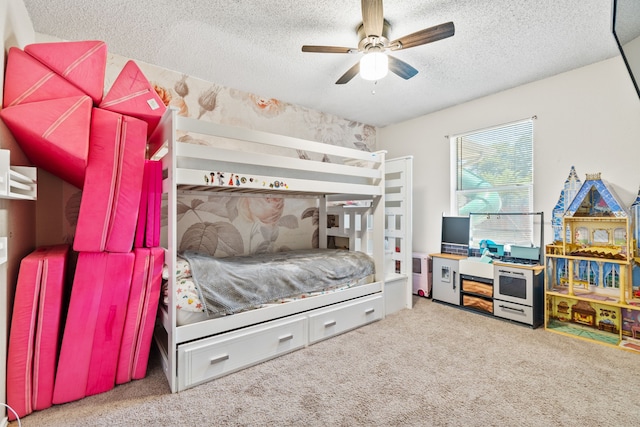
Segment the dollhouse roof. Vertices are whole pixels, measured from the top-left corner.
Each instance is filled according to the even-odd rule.
[[[571,166],[571,168],[567,178],[564,183],[563,189],[561,191],[558,201],[554,207],[554,211],[560,210],[564,213],[567,209],[569,204],[574,197],[581,185],[581,182],[577,174],[574,166]]]
[[[571,202],[564,216],[572,217],[576,216],[601,217],[629,217],[629,214],[615,193],[600,177],[600,173],[595,174],[587,174],[587,178],[574,198]]]
[[[552,224],[553,226],[561,228],[561,224],[562,218],[565,212],[566,201],[565,200],[565,192],[566,191],[562,190],[558,200],[552,211]]]
[[[638,194],[634,202],[632,203],[631,208],[631,209],[635,209],[640,207],[640,190],[639,188]]]
[[[570,172],[564,183],[564,185],[557,202],[553,209],[551,221],[554,235],[554,241],[558,241],[562,240],[562,219],[571,202],[574,198],[581,186],[581,182],[575,170],[575,166],[571,166]]]

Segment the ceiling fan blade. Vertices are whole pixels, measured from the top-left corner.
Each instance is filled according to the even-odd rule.
[[[354,77],[359,73],[359,66],[360,66],[359,62],[360,61],[356,62],[354,66],[353,66],[337,80],[335,84],[343,84],[347,83]]]
[[[354,53],[358,51],[356,48],[341,47],[331,46],[322,46],[306,45],[302,45],[302,52],[328,53]]]
[[[395,40],[390,43],[392,50],[404,49],[421,45],[437,41],[454,35],[455,29],[453,22],[449,22],[442,24],[418,31]]]
[[[363,25],[366,36],[382,36],[384,16],[383,15],[383,4],[382,0],[361,0]]]
[[[389,62],[389,70],[406,80],[410,79],[418,73],[418,70],[413,67],[407,63],[391,55],[387,55]]]

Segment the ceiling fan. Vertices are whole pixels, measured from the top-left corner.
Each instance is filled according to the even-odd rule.
[[[387,50],[394,51],[413,47],[437,41],[454,35],[455,29],[453,22],[449,22],[421,30],[397,39],[390,41],[387,35],[390,25],[384,18],[382,0],[362,0],[362,23],[357,30],[360,41],[357,48],[329,46],[302,45],[302,52],[329,53],[364,53],[362,59],[353,66],[337,80],[335,84],[344,84],[348,82],[359,72],[363,78],[370,80],[377,80],[385,76],[389,70],[406,80],[416,75],[419,71],[407,63],[393,56],[383,53]]]

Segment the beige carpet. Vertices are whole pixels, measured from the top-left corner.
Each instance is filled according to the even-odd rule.
[[[22,419],[22,426],[397,426],[619,426],[640,424],[640,354],[629,352],[555,334],[540,328],[536,330],[439,304],[415,296],[415,307],[389,316],[383,320],[279,358],[177,394],[170,394],[157,358],[152,358],[147,378],[120,386],[109,392],[28,415]]]

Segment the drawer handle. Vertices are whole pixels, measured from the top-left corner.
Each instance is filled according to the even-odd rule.
[[[324,327],[327,328],[331,327],[336,325],[336,321],[334,320],[330,321],[329,321],[324,324]]]
[[[507,306],[501,305],[498,307],[505,309],[520,312],[524,313],[525,311],[524,309],[520,309],[514,308]]]
[[[214,364],[222,362],[229,359],[229,355],[228,354],[224,354],[213,358],[212,360],[211,358],[210,364]]]
[[[289,334],[279,337],[279,342],[283,342],[288,341],[293,339],[293,334]]]
[[[375,309],[374,308],[370,308],[366,310],[365,309],[365,314],[367,315],[371,314],[375,312]]]

